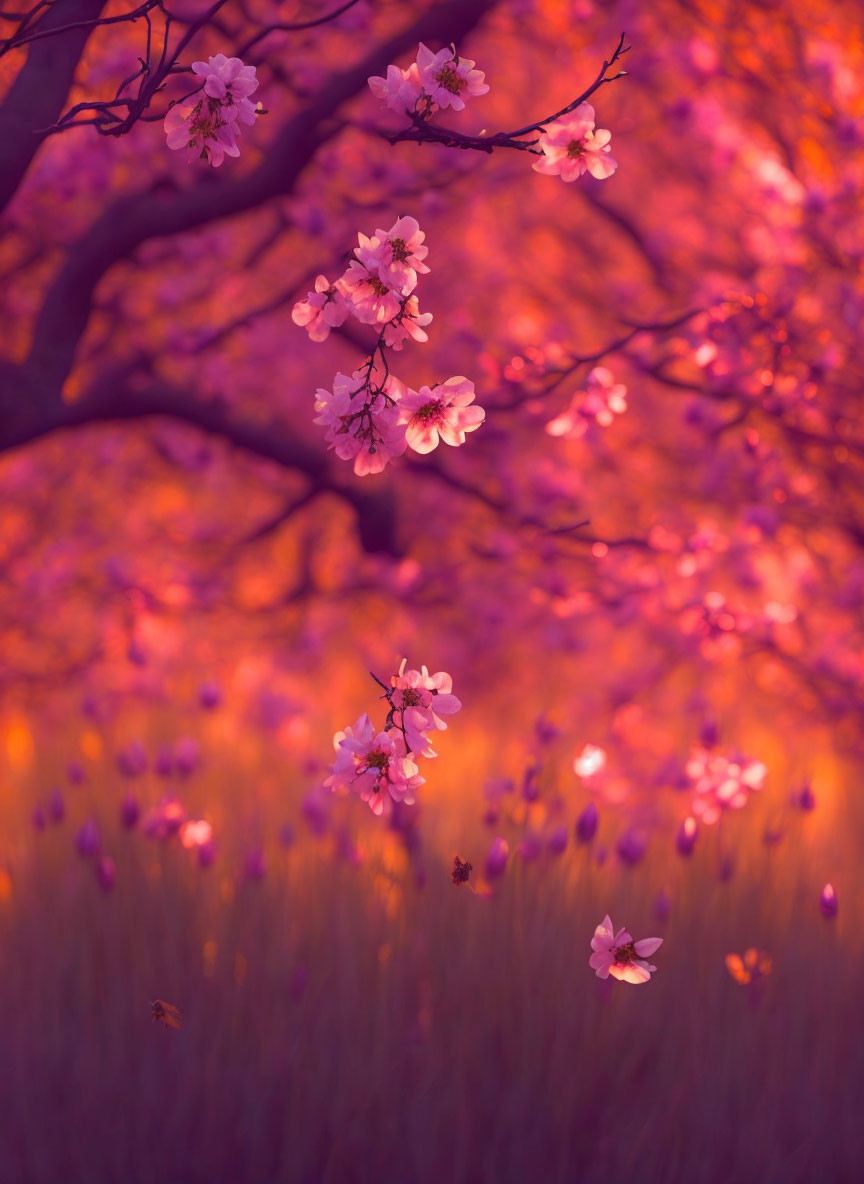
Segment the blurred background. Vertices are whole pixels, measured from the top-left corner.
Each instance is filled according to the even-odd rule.
[[[149,6],[134,21],[92,22],[134,11],[113,0],[60,0],[33,13],[0,12],[0,732],[0,1182],[532,1181],[858,1182],[864,1170],[858,1127],[864,1055],[855,1035],[861,980],[864,513],[860,388],[864,46],[856,4],[482,0],[426,5],[362,1],[318,25],[334,9],[306,2]],[[358,240],[406,214],[418,219],[430,250],[418,290],[430,338],[393,356],[393,372],[414,387],[466,374],[487,419],[461,448],[402,455],[379,476],[356,478],[312,422],[314,393],[359,365],[375,336],[355,324],[316,344],[290,318],[320,272],[335,280]],[[435,121],[468,133],[514,129],[558,111],[590,85],[626,29],[626,75],[593,95],[598,127],[611,129],[615,176],[567,183],[531,171],[532,156],[386,141],[404,123],[372,97],[364,80],[452,42],[485,73],[490,93]],[[376,819],[362,802],[326,791],[335,733],[366,712],[383,727],[381,688],[402,660],[450,673],[463,707],[439,736],[416,803]],[[161,118],[193,83],[171,74],[120,136],[59,123],[80,104],[109,103],[143,58],[155,70],[165,39],[182,67],[220,51],[256,65],[265,112],[218,171],[167,149]],[[650,984],[599,982],[588,967],[591,934],[606,913],[638,937],[663,936]],[[600,366],[626,390],[626,409],[599,420],[586,400]],[[157,997],[184,1013],[180,1031],[151,1021]],[[473,864],[468,885],[450,883],[455,854]]]

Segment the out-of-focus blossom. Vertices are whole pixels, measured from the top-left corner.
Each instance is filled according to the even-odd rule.
[[[838,910],[838,901],[836,891],[831,883],[826,883],[820,895],[820,909],[824,917],[828,919],[832,919],[837,916]]]
[[[567,410],[546,424],[546,433],[552,436],[573,439],[582,438],[594,422],[601,427],[610,427],[616,415],[623,414],[627,408],[626,396],[627,390],[625,385],[615,382],[612,372],[605,367],[595,367],[587,375],[584,389],[576,392]]]
[[[807,812],[812,811],[816,805],[816,799],[810,781],[804,783],[798,791],[793,796],[793,803],[801,810]]]
[[[581,843],[588,843],[593,839],[597,832],[599,821],[599,816],[596,804],[590,801],[577,818],[575,829],[576,838]]]
[[[517,852],[520,858],[525,862],[533,862],[541,856],[543,849],[543,842],[541,836],[532,830],[522,836],[517,845]]]
[[[692,803],[693,814],[707,826],[717,822],[724,810],[741,808],[747,803],[750,793],[763,788],[767,774],[767,767],[760,761],[743,757],[731,757],[697,749],[687,763],[686,770],[695,794]]]
[[[466,433],[476,430],[485,418],[485,411],[478,406],[471,406],[475,397],[474,384],[463,376],[454,376],[432,387],[421,386],[417,392],[408,388],[399,403],[400,422],[404,423],[407,443],[414,451],[423,454],[433,451],[441,441],[454,447],[465,443]]]
[[[604,769],[607,763],[607,754],[604,749],[592,744],[586,744],[574,762],[574,770],[579,777],[586,778],[593,776]]]
[[[163,841],[177,834],[186,819],[186,810],[175,797],[165,797],[160,804],[146,815],[142,822],[142,831],[146,837]]]
[[[67,766],[66,773],[67,780],[71,785],[80,786],[86,781],[86,775],[83,766],[77,761],[70,761]]]
[[[193,850],[203,845],[212,843],[213,835],[211,824],[205,820],[188,820],[179,827],[179,835],[181,844],[185,849]]]
[[[617,980],[636,984],[647,982],[657,968],[646,961],[663,943],[663,938],[648,938],[637,941],[623,928],[616,932],[608,913],[595,930],[591,943],[592,952],[588,962],[598,978],[605,979],[611,974]]]
[[[540,133],[539,146],[543,154],[532,166],[535,171],[548,175],[560,175],[563,181],[570,182],[581,176],[586,170],[596,179],[606,179],[615,172],[618,163],[611,157],[611,132],[605,129],[595,129],[595,109],[587,102],[581,104],[573,111],[553,121]]]
[[[732,978],[741,985],[749,985],[770,974],[773,967],[771,957],[764,951],[752,947],[745,950],[743,954],[730,953],[725,956],[725,965]]]

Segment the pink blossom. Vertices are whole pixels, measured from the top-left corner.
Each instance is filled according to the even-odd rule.
[[[421,81],[416,63],[412,63],[410,67],[404,71],[392,64],[388,66],[386,77],[371,77],[367,80],[372,93],[389,108],[403,114],[414,112],[423,92]]]
[[[560,175],[563,181],[570,182],[578,178],[587,170],[597,179],[605,179],[611,176],[617,168],[617,163],[610,155],[611,132],[605,129],[595,129],[595,110],[589,103],[582,103],[573,111],[552,122],[540,133],[539,142],[543,155],[533,166],[534,170],[547,175]]]
[[[394,722],[398,728],[403,729],[408,748],[414,753],[426,756],[436,755],[429,747],[427,733],[431,730],[446,730],[447,725],[439,716],[457,713],[462,707],[460,700],[452,693],[452,677],[444,671],[431,675],[424,664],[420,672],[414,669],[406,671],[407,659],[403,659],[398,674],[391,677],[392,690],[390,701],[394,709]]]
[[[398,316],[402,304],[399,293],[382,280],[376,271],[371,271],[356,259],[350,263],[348,269],[336,282],[336,291],[348,304],[350,312],[364,324],[380,325],[392,321]]]
[[[340,326],[345,320],[349,311],[345,298],[335,285],[331,285],[324,275],[320,275],[316,278],[314,291],[309,291],[306,300],[295,303],[292,313],[292,320],[299,326],[306,327],[311,341],[322,342],[327,338],[331,329]]]
[[[354,472],[360,476],[381,472],[390,459],[401,454],[406,448],[405,431],[400,422],[398,404],[399,386],[393,378],[388,379],[377,394],[369,391],[368,373],[365,369],[356,371],[350,377],[338,372],[334,378],[332,392],[319,388],[316,394],[314,422],[327,428],[325,439],[341,459],[354,459]]]
[[[431,388],[423,385],[418,392],[408,389],[399,403],[400,419],[406,425],[406,439],[409,446],[418,453],[425,454],[437,447],[439,439],[452,446],[464,444],[466,433],[475,430],[485,419],[485,411],[478,406],[469,407],[475,396],[474,384],[462,376],[455,376]]]
[[[199,61],[192,64],[192,71],[204,80],[204,92],[209,98],[219,101],[229,114],[227,118],[240,120],[251,125],[255,119],[255,109],[248,97],[259,87],[255,66],[244,65],[241,59],[234,57],[228,58],[221,53],[209,58],[207,62]]]
[[[579,777],[586,778],[593,776],[604,769],[607,763],[607,752],[602,748],[592,744],[586,744],[574,762],[574,770]]]
[[[378,228],[371,238],[358,233],[359,246],[353,250],[355,255],[370,273],[375,273],[387,287],[408,295],[416,286],[419,273],[429,273],[429,268],[422,262],[428,254],[428,248],[422,244],[425,236],[414,217],[403,216],[396,221],[388,231]]]
[[[608,913],[595,930],[591,943],[592,953],[589,959],[589,964],[599,978],[606,979],[610,974],[618,980],[636,984],[646,982],[657,968],[646,961],[663,943],[663,938],[649,938],[634,942],[632,936],[623,928],[616,933]]]
[[[188,148],[187,160],[205,159],[214,167],[220,167],[225,156],[239,157],[239,149],[236,142],[234,122],[225,118],[223,106],[216,100],[205,98],[197,101],[184,101],[174,104],[167,113],[163,123],[169,150]]]
[[[408,755],[402,733],[395,729],[376,733],[368,715],[363,714],[354,725],[334,734],[334,745],[337,755],[332,774],[324,783],[332,790],[345,790],[359,794],[376,815],[381,815],[392,801],[415,802],[414,791],[424,784],[424,779],[418,775],[417,765]]]
[[[417,297],[412,295],[405,302],[401,313],[396,320],[387,323],[384,327],[384,343],[395,351],[401,350],[404,342],[410,338],[419,343],[425,343],[428,339],[428,335],[425,331],[425,326],[432,322],[433,317],[431,313],[420,313]]]
[[[439,108],[451,107],[455,111],[462,111],[465,106],[463,95],[469,97],[477,97],[487,93],[490,87],[484,83],[485,76],[483,72],[475,69],[475,62],[458,56],[452,47],[434,53],[421,42],[417,54],[416,65],[423,91],[429,100]]]
[[[573,439],[581,438],[593,423],[606,428],[613,423],[615,415],[623,414],[627,408],[626,398],[627,388],[623,384],[615,383],[612,373],[605,367],[594,367],[587,376],[584,390],[575,393],[568,410],[546,424],[546,433],[552,436]]]

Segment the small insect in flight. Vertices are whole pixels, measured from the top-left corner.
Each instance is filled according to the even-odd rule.
[[[167,1027],[178,1029],[182,1028],[182,1016],[179,1010],[171,1004],[163,1000],[158,999],[152,1002],[152,1017],[154,1021],[160,1021]]]

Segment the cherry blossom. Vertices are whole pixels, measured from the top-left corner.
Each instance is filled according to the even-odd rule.
[[[446,730],[447,724],[439,716],[457,713],[461,708],[461,702],[452,692],[452,677],[444,671],[430,675],[425,664],[420,671],[406,669],[407,659],[403,659],[398,674],[391,678],[392,690],[388,697],[393,709],[394,724],[403,730],[407,745],[412,752],[427,756],[435,755],[429,747],[427,733],[432,730]]]
[[[697,748],[687,763],[686,772],[695,792],[692,804],[693,814],[706,825],[715,824],[725,809],[741,809],[747,802],[751,791],[757,791],[763,788],[767,774],[767,767],[758,760],[741,757],[733,758]]]
[[[431,323],[433,317],[431,313],[420,313],[419,308],[419,303],[416,295],[410,295],[405,302],[400,313],[396,319],[385,324],[383,330],[384,344],[395,351],[401,350],[405,342],[410,339],[420,343],[428,342],[428,335],[425,331],[425,326]]]
[[[332,392],[319,388],[315,396],[316,423],[327,428],[325,439],[341,459],[354,459],[354,472],[359,476],[381,472],[391,458],[402,454],[406,446],[406,436],[395,397],[397,389],[394,380],[389,379],[379,388],[370,387],[369,369],[361,368],[349,376],[337,372],[334,378]]]
[[[368,803],[374,814],[381,815],[391,801],[414,802],[414,793],[426,780],[419,775],[417,766],[408,754],[402,734],[396,728],[376,733],[368,715],[364,713],[353,726],[334,734],[334,745],[337,755],[332,774],[324,783],[329,788],[357,793],[363,801]]]
[[[354,249],[355,256],[370,272],[375,273],[386,286],[408,296],[417,285],[418,273],[429,273],[429,268],[422,262],[428,254],[428,247],[422,244],[425,236],[415,218],[406,216],[398,219],[388,231],[377,229],[371,238],[358,233],[359,246]]]
[[[611,132],[605,129],[595,129],[595,112],[593,106],[586,102],[580,104],[575,110],[551,122],[540,134],[539,145],[544,155],[531,166],[535,171],[548,175],[560,175],[564,182],[574,181],[587,170],[596,179],[606,179],[616,171],[617,163],[610,155]]]
[[[376,271],[371,271],[357,260],[350,262],[348,269],[336,283],[336,289],[340,296],[349,303],[351,313],[363,323],[374,325],[392,321],[398,316],[401,308],[400,294],[381,279]]]
[[[309,292],[306,299],[295,304],[291,315],[295,324],[306,328],[312,341],[319,342],[326,340],[332,328],[338,327],[344,322],[349,312],[344,296],[322,274],[316,278],[314,291]]]
[[[197,98],[193,95],[172,105],[166,115],[163,124],[169,149],[174,150],[189,148],[188,160],[205,159],[214,167],[221,166],[225,156],[238,157],[240,152],[235,138],[239,133],[238,124],[253,125],[258,113],[249,97],[258,87],[255,66],[244,66],[241,59],[218,54],[208,60],[193,63],[191,70],[203,80],[203,97]]]
[[[387,107],[402,114],[413,112],[423,93],[423,89],[416,63],[412,64],[406,71],[392,64],[388,66],[386,77],[369,77],[368,82],[369,88],[375,96],[383,101]]]
[[[423,454],[434,451],[440,440],[452,446],[464,444],[466,433],[477,429],[485,418],[485,411],[478,406],[469,406],[475,398],[474,384],[463,376],[455,376],[433,387],[423,386],[417,391],[408,389],[401,399],[399,407],[401,421],[406,425],[406,437],[408,444],[414,451]]]
[[[595,930],[591,943],[592,953],[589,959],[589,964],[599,978],[606,979],[610,974],[618,980],[636,984],[646,982],[657,968],[646,961],[663,943],[663,938],[648,938],[637,941],[623,928],[615,932],[611,917],[607,914]]]
[[[417,54],[416,65],[424,94],[432,104],[440,108],[450,107],[455,111],[463,111],[465,104],[463,96],[477,97],[487,93],[490,87],[484,83],[485,73],[475,69],[475,62],[458,56],[453,46],[435,53],[421,42]]]

